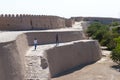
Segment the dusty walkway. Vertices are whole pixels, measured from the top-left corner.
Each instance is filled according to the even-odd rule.
[[[47,67],[43,69],[44,64],[46,67],[46,61],[45,63],[46,60],[43,54],[45,53],[45,50],[55,47],[56,47],[56,44],[47,44],[45,45],[39,45],[37,46],[37,50],[34,50],[34,47],[30,47],[30,48],[26,54],[25,57],[26,63],[25,61],[26,71],[26,75],[25,76],[26,80],[32,80],[30,79],[35,80],[48,80],[49,78],[49,70],[47,65]],[[63,46],[65,45],[74,44],[76,42],[80,41],[78,40],[79,41],[74,41],[63,43],[59,43],[58,47],[59,46]],[[85,41],[84,39],[83,41]]]
[[[42,63],[45,63],[45,59],[43,54],[46,53],[44,51],[50,48],[56,47],[56,44],[48,44],[44,45],[39,45],[37,48],[37,50],[34,50],[34,47],[31,47],[28,52],[27,52],[25,57],[26,61],[25,63],[26,69],[26,75],[25,76],[26,80],[48,80],[49,78],[49,70],[47,65],[47,67],[43,69],[44,64]],[[64,43],[60,43],[58,46],[66,45]],[[69,43],[65,43],[67,44],[74,43],[72,42],[67,42]]]
[[[26,80],[48,80],[49,78],[49,70],[47,64],[45,68],[43,68],[42,63],[43,60],[45,64],[45,60],[43,54],[44,54],[44,50],[50,48],[54,47],[56,45],[54,44],[50,44],[48,45],[41,45],[37,47],[37,50],[34,50],[34,47],[31,47],[27,53],[25,57],[26,57],[26,76],[25,74]]]
[[[102,51],[103,55],[102,59],[95,63],[84,67],[81,69],[77,70],[65,75],[51,79],[54,80],[120,80],[120,72],[118,72],[118,70],[114,68],[115,62],[114,64],[110,58],[109,57],[109,53],[111,52],[107,51],[103,50],[105,51]]]

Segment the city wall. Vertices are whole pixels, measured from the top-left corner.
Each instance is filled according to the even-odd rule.
[[[33,35],[31,32],[27,32],[22,34],[21,34],[16,37],[15,40],[14,40],[7,42],[0,43],[0,70],[1,68],[0,73],[0,80],[26,80],[24,79],[25,73],[25,56],[26,52],[29,48],[29,47],[33,45],[33,40],[35,36],[38,40],[39,45],[40,44],[44,44],[51,43],[51,42],[55,43],[55,36],[57,32],[33,32]],[[84,38],[80,32],[81,31],[77,32],[73,31],[69,31],[67,32],[59,32],[60,42],[65,42],[75,40],[84,39]],[[7,35],[6,37],[8,37]]]
[[[33,30],[48,29],[63,28],[72,26],[72,22],[71,20],[56,16],[52,16],[40,15],[0,15],[0,30]]]
[[[26,80],[24,79],[25,73],[25,56],[26,52],[29,48],[29,47],[33,45],[33,42],[34,38],[37,38],[38,42],[38,44],[46,44],[55,43],[55,37],[57,33],[59,37],[59,42],[63,43],[64,42],[68,42],[72,41],[81,40],[85,39],[84,35],[82,31],[59,31],[49,32],[45,31],[47,32],[26,32],[19,35],[13,40],[12,41],[0,43],[0,79],[3,80]],[[49,50],[46,50],[46,58],[48,61],[51,77],[53,77],[57,74],[74,67],[79,65],[86,64],[96,61],[100,59],[101,55],[100,49],[98,44],[97,41],[79,41],[72,44],[55,47]],[[67,19],[55,16],[50,16],[40,15],[42,16],[36,15],[0,15],[0,31],[5,31],[24,30],[31,30],[48,29],[63,28],[67,27],[71,27],[74,22],[75,21],[71,19]],[[5,36],[8,37],[10,36]]]
[[[72,19],[65,19],[65,22],[67,27],[70,27],[76,22]]]
[[[20,35],[16,38],[17,39],[9,42],[1,43],[0,44],[0,70],[1,68],[0,73],[0,80],[24,80],[25,66],[24,64],[25,60],[24,62],[25,57],[24,56],[28,48],[28,44],[26,39],[26,35],[22,34]]]
[[[73,68],[77,66],[89,64],[98,60],[101,58],[101,51],[99,45],[100,44],[96,41],[92,40],[85,40],[87,41],[82,40],[80,41],[66,45],[61,46],[57,47],[47,50],[46,51],[46,55],[48,62],[50,71],[51,77],[54,77],[59,75],[59,73],[61,73],[65,71]]]
[[[92,62],[94,62],[100,59],[101,57],[101,53],[98,42],[93,40],[80,40],[85,38],[81,36],[80,37],[81,33],[78,32],[76,33],[73,31],[69,32],[67,32],[65,33],[61,32],[60,35],[64,34],[67,35],[60,38],[60,42],[64,42],[75,41],[75,42],[68,44],[67,44],[49,49],[45,51],[47,53],[44,53],[49,65],[50,73],[51,77],[53,77],[60,73],[64,71],[80,65],[88,64]],[[15,40],[8,42],[0,43],[0,70],[0,76],[1,80],[24,80],[25,72],[25,55],[26,51],[30,48],[28,47],[31,46],[33,42],[34,37],[29,37],[32,36],[36,36],[42,45],[43,44],[48,44],[52,42],[50,41],[54,42],[55,44],[55,36],[56,32],[51,32],[51,34],[46,32],[47,33],[40,32],[42,33],[34,32],[33,33],[33,34],[30,32],[22,34],[21,34],[17,36]],[[46,35],[50,36],[48,37],[44,36]],[[70,38],[65,36],[71,36]],[[45,43],[44,41],[45,39]],[[50,39],[51,37],[51,40]]]
[[[59,31],[55,32],[32,32],[26,33],[27,39],[30,47],[31,45],[32,47],[34,38],[37,38],[38,42],[38,44],[47,44],[56,43],[56,34],[58,34],[59,40],[60,43],[64,42],[68,42],[77,40],[81,40],[85,39],[84,34],[82,31],[64,31],[60,32],[62,31]]]

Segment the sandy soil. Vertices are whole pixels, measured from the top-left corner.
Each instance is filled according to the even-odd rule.
[[[120,73],[117,68],[116,64],[109,58],[110,56],[110,51],[103,50],[103,52],[102,50],[103,55],[102,59],[98,61],[97,62],[86,66],[70,72],[70,73],[64,75],[54,78],[50,79],[53,80],[120,80]]]

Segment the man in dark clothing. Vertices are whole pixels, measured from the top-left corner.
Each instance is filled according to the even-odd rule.
[[[57,33],[56,36],[56,47],[59,43],[59,38]]]

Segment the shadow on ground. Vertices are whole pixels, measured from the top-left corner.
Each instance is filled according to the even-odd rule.
[[[118,65],[114,65],[110,67],[114,69],[115,69],[115,70],[120,72],[120,66]]]
[[[59,76],[61,76],[69,74],[81,69],[88,65],[95,63],[96,62],[92,62],[90,63],[89,63],[81,65],[75,67],[62,72],[57,74],[51,78],[61,77]]]

